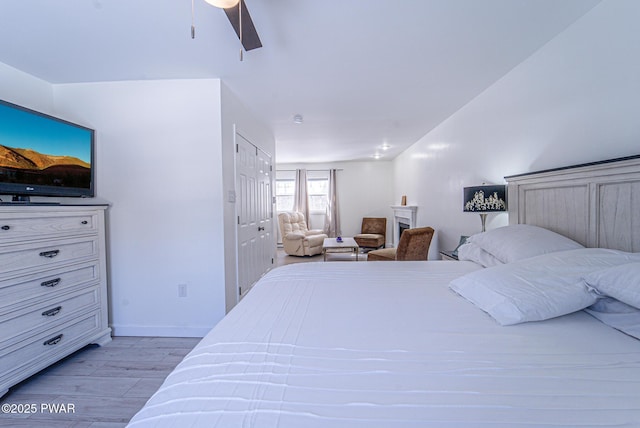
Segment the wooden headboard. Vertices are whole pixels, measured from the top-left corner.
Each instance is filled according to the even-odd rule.
[[[640,155],[593,163],[505,177],[508,184],[508,208],[510,224],[530,224],[546,228],[566,236],[588,247],[599,247],[615,249],[631,252],[640,252]]]

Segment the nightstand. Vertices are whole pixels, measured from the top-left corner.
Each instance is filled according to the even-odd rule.
[[[441,258],[442,260],[453,261],[458,261],[458,257],[457,252],[453,251],[440,251]]]

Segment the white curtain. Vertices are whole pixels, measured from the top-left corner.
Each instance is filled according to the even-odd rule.
[[[329,171],[328,196],[328,201],[325,216],[325,221],[324,232],[330,237],[334,237],[341,236],[341,231],[339,213],[337,190],[337,176],[336,169],[332,169]]]
[[[310,228],[309,217],[309,208],[307,192],[307,173],[306,169],[296,169],[295,185],[294,198],[293,211],[299,212],[303,214],[308,227]]]

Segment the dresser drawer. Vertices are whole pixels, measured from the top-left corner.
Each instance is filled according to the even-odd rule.
[[[0,247],[0,266],[2,266],[0,273],[0,281],[6,279],[12,275],[18,273],[23,276],[26,270],[40,271],[52,268],[60,265],[98,257],[98,237],[85,237],[65,240],[46,241],[25,245]]]
[[[68,350],[78,346],[78,344],[87,343],[86,339],[97,333],[100,329],[99,325],[100,312],[96,311],[66,322],[59,326],[31,337],[26,340],[12,346],[4,347],[0,351],[0,360],[2,364],[0,371],[0,383],[4,383],[5,379],[13,377],[14,372],[18,372],[27,366],[39,365],[41,361],[50,360],[53,356],[58,354],[63,355],[67,354]]]
[[[38,239],[60,236],[68,236],[78,234],[88,234],[97,233],[98,223],[96,214],[91,212],[83,213],[48,213],[44,215],[36,213],[27,214],[23,213],[6,213],[0,214],[0,241],[4,242],[17,241],[24,241],[31,238]]]
[[[63,322],[71,316],[80,312],[88,310],[93,307],[97,308],[99,301],[99,296],[97,286],[89,289],[61,296],[57,299],[53,299],[49,302],[43,302],[38,305],[33,305],[23,309],[9,313],[0,315],[0,343],[12,338],[38,328],[46,328]]]
[[[9,306],[16,309],[28,304],[32,304],[42,300],[52,299],[59,295],[100,280],[100,269],[98,260],[48,270],[10,280],[0,281],[0,314]]]

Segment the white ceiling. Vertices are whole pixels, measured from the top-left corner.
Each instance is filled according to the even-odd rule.
[[[2,0],[0,6],[0,61],[54,84],[122,80],[190,78],[221,78],[254,113],[272,129],[277,143],[277,162],[322,162],[370,159],[377,150],[390,160],[452,114],[590,10],[598,0],[245,0],[264,47],[244,54],[244,62],[239,60],[240,44],[223,11],[200,0],[195,0],[196,39],[191,39],[191,0]],[[298,113],[304,115],[304,123],[296,126],[291,118]],[[384,153],[379,147],[385,143],[392,147]]]

